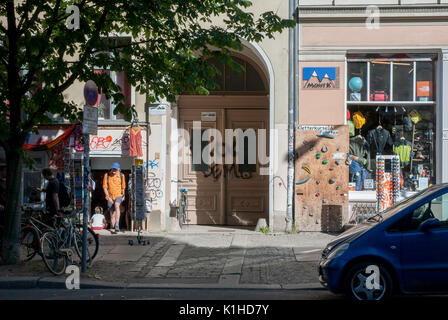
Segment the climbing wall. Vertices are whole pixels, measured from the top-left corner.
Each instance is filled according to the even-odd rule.
[[[349,135],[348,126],[343,125],[339,126],[299,126],[296,131],[296,155],[295,170],[296,174],[295,199],[295,223],[298,231],[310,231],[339,232],[348,221],[348,195],[349,167],[346,161],[349,150]]]

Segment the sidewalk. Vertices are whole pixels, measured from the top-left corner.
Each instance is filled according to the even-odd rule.
[[[128,240],[136,238],[136,232],[126,232],[112,235],[106,230],[99,231],[100,237],[100,248],[92,266],[81,277],[81,288],[241,288],[286,289],[319,288],[317,268],[321,250],[336,236],[320,233],[276,234],[267,235],[249,230],[207,226],[187,226],[180,232],[143,233],[144,238],[150,241],[149,245],[129,245]],[[14,266],[0,266],[0,288],[65,288],[65,280],[68,275],[55,276],[48,272],[38,255],[32,261]]]

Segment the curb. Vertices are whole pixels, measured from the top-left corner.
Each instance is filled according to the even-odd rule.
[[[308,290],[314,290],[318,289],[327,290],[319,283],[312,283],[292,285],[268,284],[220,284],[218,283],[214,284],[206,283],[202,284],[162,283],[153,284],[149,283],[125,283],[121,282],[115,283],[100,281],[93,281],[83,279],[80,284],[80,289],[221,289],[244,290]],[[6,278],[0,278],[0,289],[66,289],[65,279],[48,277],[41,278],[37,277],[10,277]]]

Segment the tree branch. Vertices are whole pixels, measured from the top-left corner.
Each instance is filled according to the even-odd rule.
[[[26,93],[31,85],[37,70],[41,69],[33,65],[29,70],[27,74],[25,83],[24,83],[19,92],[22,94]],[[52,23],[50,23],[50,27],[47,30],[45,34],[44,39],[50,39],[50,37],[56,24],[56,20],[58,15],[59,8],[62,0],[58,0],[55,5],[52,17]],[[35,61],[41,61],[44,54],[47,48],[47,42],[42,42],[41,47],[35,59]],[[29,51],[27,47],[27,52]]]

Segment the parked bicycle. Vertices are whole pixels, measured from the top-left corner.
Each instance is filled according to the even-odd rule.
[[[177,212],[177,219],[179,223],[180,228],[183,228],[183,225],[187,222],[191,222],[188,218],[187,203],[187,198],[188,188],[182,187],[179,190],[180,194],[179,207],[178,205]],[[170,180],[173,182],[181,183],[185,183],[192,182],[192,180]]]
[[[58,228],[45,232],[41,238],[42,248],[42,258],[49,271],[56,275],[64,273],[68,261],[71,264],[80,264],[82,257],[82,234],[75,227],[76,223],[73,221],[78,217],[76,212],[64,217],[56,217],[60,220]],[[93,260],[92,258],[93,254],[91,254],[89,248],[86,249],[87,256],[86,260],[89,266]]]

